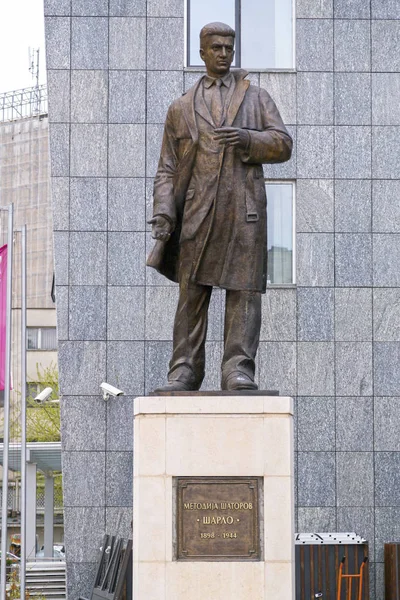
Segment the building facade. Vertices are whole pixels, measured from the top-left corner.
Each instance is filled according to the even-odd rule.
[[[296,7],[290,2],[254,2],[238,24],[238,2],[190,3],[180,0],[46,0],[45,5],[59,351],[62,396],[65,532],[70,597],[87,593],[93,577],[97,548],[104,531],[130,536],[132,512],[132,408],[135,396],[146,394],[165,380],[171,348],[172,325],[178,289],[145,267],[145,258],[153,244],[146,221],[151,214],[151,197],[167,106],[204,73],[190,58],[199,21],[224,20],[240,27],[240,65],[251,68],[250,79],[270,92],[295,140],[292,161],[264,169],[267,185],[288,185],[293,191],[271,251],[270,286],[263,298],[263,318],[257,376],[260,387],[296,397],[296,522],[298,531],[356,531],[370,542],[371,598],[383,599],[383,544],[400,535],[400,371],[399,284],[400,230],[398,165],[400,160],[398,91],[400,84],[400,7],[395,0],[297,0]],[[222,339],[223,292],[214,291],[207,345],[208,373],[202,389],[218,389]],[[126,395],[103,403],[99,386],[104,380],[123,389]],[[251,47],[260,39],[274,38],[274,45]],[[292,226],[292,246],[283,242]]]

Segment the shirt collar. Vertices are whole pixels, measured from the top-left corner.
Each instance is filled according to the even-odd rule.
[[[233,77],[232,73],[229,72],[228,74],[221,78],[222,84],[226,86],[228,89],[231,86]],[[204,81],[204,85],[207,89],[211,87],[215,82],[218,78],[213,78],[207,75],[205,75]]]

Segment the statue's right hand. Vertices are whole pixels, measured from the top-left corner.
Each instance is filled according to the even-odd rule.
[[[172,229],[170,221],[161,215],[157,215],[148,221],[149,224],[152,224],[152,235],[153,239],[164,241],[168,241],[171,235]]]

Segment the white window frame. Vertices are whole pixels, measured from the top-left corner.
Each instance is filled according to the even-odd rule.
[[[267,184],[282,185],[292,185],[292,283],[267,283],[267,288],[289,288],[296,287],[296,264],[297,260],[296,251],[296,180],[274,179],[265,179],[265,184],[267,196],[268,196]],[[267,222],[268,220],[268,197],[267,199]]]
[[[292,56],[293,66],[290,68],[284,68],[280,67],[276,68],[266,68],[262,69],[258,68],[253,68],[246,66],[237,68],[244,68],[250,73],[254,72],[258,73],[269,72],[283,72],[285,73],[296,72],[297,65],[296,48],[296,26],[297,22],[296,15],[296,0],[292,0]],[[189,11],[190,13],[189,4],[192,0],[185,0],[184,5],[184,33],[183,64],[186,71],[191,71],[196,72],[205,70],[205,66],[191,66],[188,64],[189,60]],[[239,0],[233,0],[237,6]],[[235,29],[239,26],[236,23]],[[237,50],[236,43],[235,45],[235,51]]]

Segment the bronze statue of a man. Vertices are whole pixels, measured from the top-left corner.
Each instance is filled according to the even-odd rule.
[[[208,71],[190,90],[170,106],[167,115],[160,159],[154,187],[153,237],[158,240],[148,263],[168,278],[179,283],[179,301],[174,322],[173,349],[167,383],[155,392],[199,390],[204,377],[208,309],[213,286],[226,289],[226,301],[221,385],[223,390],[254,390],[255,359],[258,346],[261,321],[261,294],[266,290],[267,246],[266,195],[262,164],[284,162],[291,157],[292,140],[271,97],[265,90],[251,85],[244,70],[229,71],[234,55],[235,32],[226,23],[211,23],[202,28],[200,35],[200,55]]]

